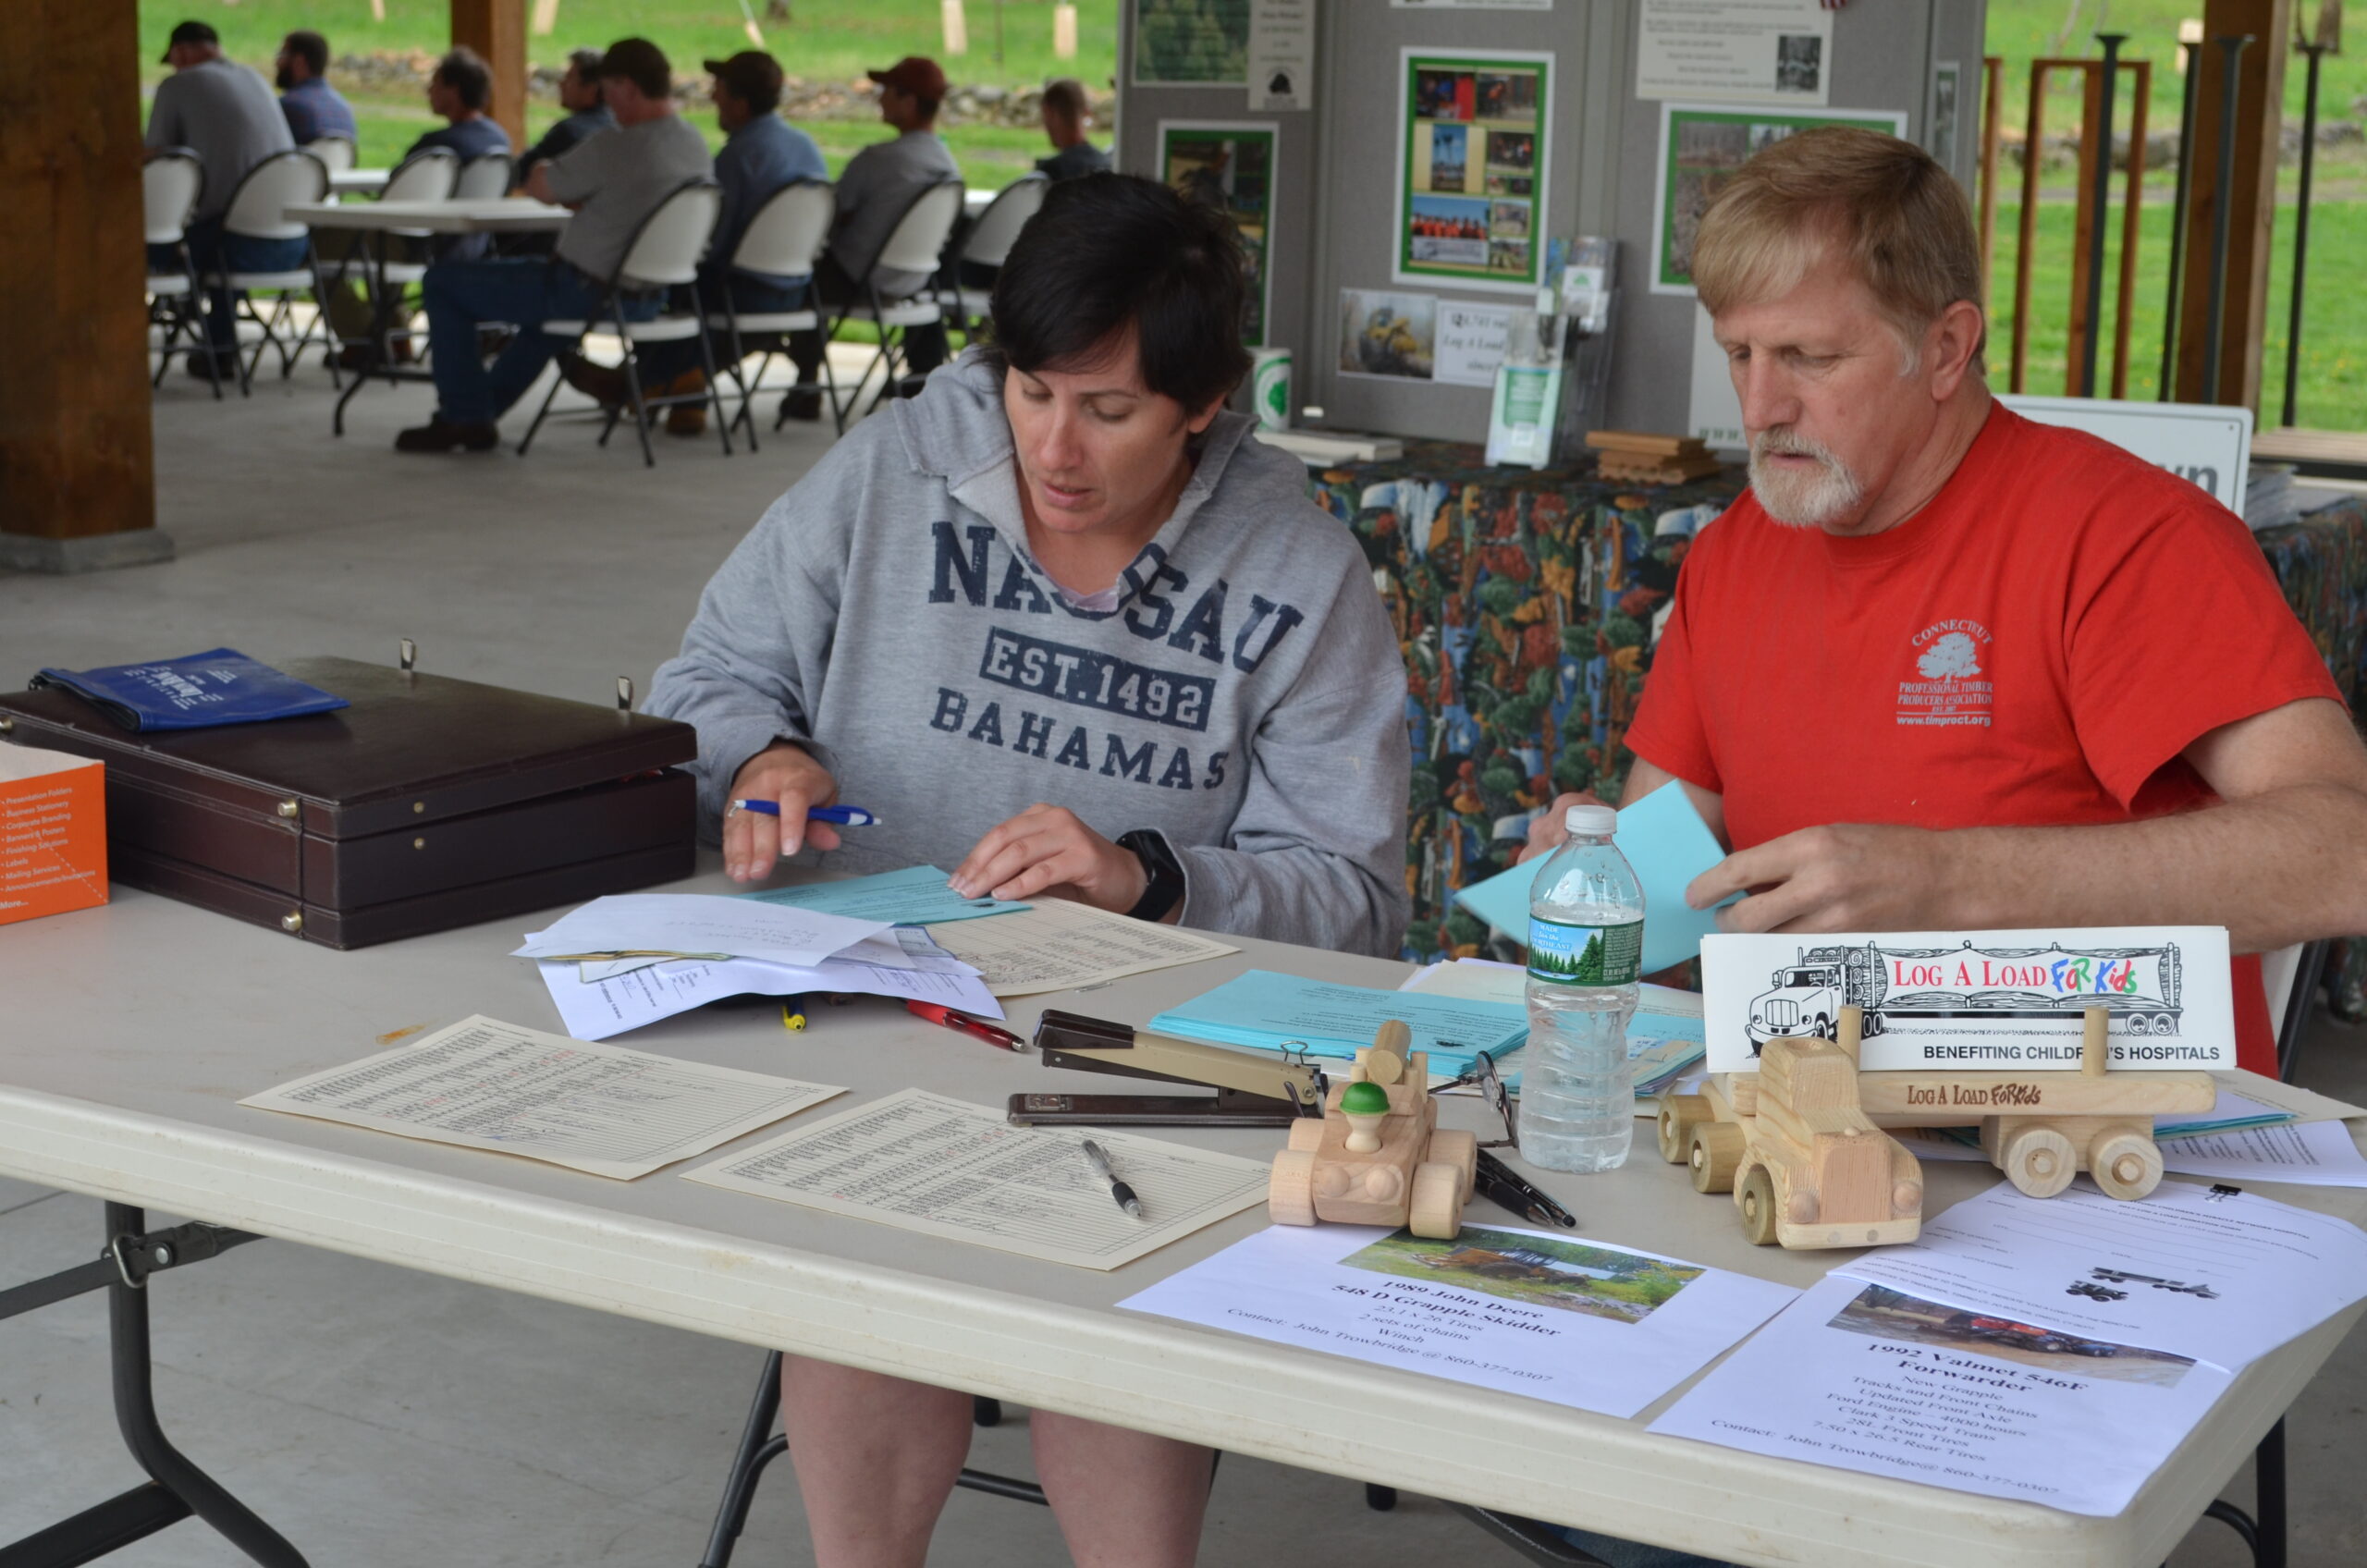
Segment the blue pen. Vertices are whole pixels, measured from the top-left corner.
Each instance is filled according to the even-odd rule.
[[[805,820],[824,822],[843,827],[876,826],[880,818],[865,808],[844,805],[827,805],[808,808]],[[781,814],[779,802],[758,800],[735,800],[730,802],[731,809],[777,817]]]

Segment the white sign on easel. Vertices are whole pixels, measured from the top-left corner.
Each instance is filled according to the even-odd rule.
[[[1998,400],[2005,407],[2033,421],[2078,429],[2119,447],[2147,462],[2193,482],[2238,516],[2243,515],[2254,416],[2249,407],[2143,402],[2000,394]]]

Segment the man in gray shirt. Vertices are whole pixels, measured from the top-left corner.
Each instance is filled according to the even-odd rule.
[[[816,267],[812,292],[826,314],[868,300],[867,287],[886,301],[906,298],[927,288],[931,273],[888,269],[873,272],[874,263],[914,199],[928,186],[962,180],[961,169],[933,127],[947,90],[943,70],[932,60],[910,55],[890,68],[867,73],[880,87],[881,119],[901,132],[895,139],[867,147],[848,163],[836,188],[837,216],[829,246]],[[781,412],[787,419],[816,420],[821,411],[817,381],[825,346],[821,332],[792,334],[790,351],[798,372],[798,386],[785,396]],[[911,373],[926,374],[945,361],[948,341],[941,322],[905,329],[902,352]]]
[[[438,263],[430,268],[423,283],[439,408],[429,424],[401,432],[395,445],[405,452],[489,451],[499,440],[497,419],[528,389],[553,357],[557,344],[540,329],[546,319],[605,317],[608,285],[644,219],[685,183],[712,178],[713,166],[703,136],[676,114],[669,65],[659,48],[644,39],[626,39],[610,46],[598,67],[605,98],[619,129],[588,138],[558,158],[536,165],[527,182],[529,195],[575,210],[549,261],[525,257]],[[624,276],[617,281],[626,320],[646,320],[657,312],[662,294],[653,287]],[[484,322],[515,323],[516,335],[488,371],[475,352],[476,328]]]
[[[196,152],[205,171],[202,190],[186,237],[191,261],[200,272],[285,270],[304,265],[305,239],[262,239],[225,235],[222,221],[239,182],[257,163],[295,147],[288,127],[269,85],[254,69],[222,57],[216,31],[202,22],[186,21],[174,28],[164,60],[176,72],[157,85],[145,140],[150,159],[166,148],[185,147]],[[235,341],[234,304],[226,288],[208,293],[207,334],[215,352],[217,374],[227,374]],[[168,251],[151,259],[158,271],[178,272],[179,259]],[[192,374],[208,374],[200,353],[189,361]]]

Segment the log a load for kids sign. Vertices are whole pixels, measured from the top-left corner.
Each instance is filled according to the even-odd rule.
[[[1862,1009],[1861,1067],[1867,1070],[2079,1070],[2085,1014],[2093,1008],[2106,1011],[2110,1069],[2171,1071],[2233,1067],[2236,1060],[2226,933],[2219,927],[2144,927],[1931,933],[1711,936],[1701,943],[1710,1070],[1751,1072],[1770,1040],[1834,1039],[1844,1007]]]

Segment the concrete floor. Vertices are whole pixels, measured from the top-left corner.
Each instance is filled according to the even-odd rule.
[[[311,372],[221,406],[176,374],[156,398],[160,522],[180,547],[175,562],[68,580],[0,573],[0,681],[12,690],[41,665],[85,666],[228,644],[265,659],[317,653],[391,661],[399,636],[418,641],[423,668],[597,701],[670,654],[705,580],[759,512],[824,450],[828,428],[800,427],[727,461],[713,443],[663,439],[654,472],[627,443],[598,450],[584,424],[547,427],[533,454],[423,459],[391,452],[392,432],[426,417],[424,388],[366,389],[343,442],[330,439],[325,376]],[[175,1440],[289,1537],[317,1567],[688,1565],[696,1562],[758,1361],[746,1348],[278,1243],[261,1243],[153,1284],[158,1400]],[[0,1541],[10,1540],[133,1484],[138,1476],[111,1427],[103,1301],[92,1296],[0,1323]],[[1409,1496],[1393,1514],[1369,1513],[1355,1482],[1230,1457],[1216,1485],[1201,1561],[1213,1564],[1508,1565],[1521,1561],[1436,1502]],[[2367,1439],[2367,1335],[2353,1334],[2290,1418],[2296,1568],[2350,1568],[2367,1557],[2367,1517],[2354,1479]],[[96,1202],[0,1181],[0,1286],[89,1258],[101,1234]],[[933,1562],[953,1568],[1012,1568],[1066,1561],[1044,1510],[958,1492],[940,1526]],[[759,1495],[740,1563],[810,1563],[791,1476],[779,1469]],[[2302,1074],[2315,1088],[2367,1101],[2367,1033],[2319,1019]],[[198,1524],[182,1524],[107,1561],[131,1568],[215,1568],[246,1561]],[[2226,1528],[2205,1522],[2172,1557],[2173,1568],[2232,1568],[2245,1559]],[[973,1464],[1026,1474],[1024,1427],[979,1433]]]

